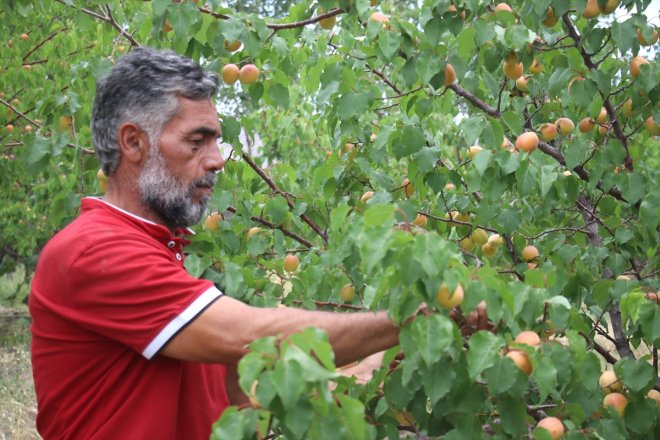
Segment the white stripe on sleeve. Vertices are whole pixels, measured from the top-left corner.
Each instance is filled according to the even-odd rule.
[[[141,354],[146,358],[150,359],[176,334],[185,326],[190,322],[202,311],[216,299],[224,294],[214,286],[212,286],[204,292],[184,310],[164,327],[161,331],[148,345]]]

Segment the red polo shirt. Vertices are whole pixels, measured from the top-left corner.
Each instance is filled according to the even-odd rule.
[[[45,439],[73,438],[96,439],[208,439],[212,424],[229,404],[225,388],[226,366],[185,362],[157,355],[164,345],[222,294],[210,281],[198,279],[188,274],[183,265],[183,248],[188,242],[179,231],[174,235],[165,227],[133,215],[98,199],[89,198],[82,200],[82,213],[78,218],[51,239],[40,255],[29,299],[32,322],[32,362],[38,406],[37,428]]]

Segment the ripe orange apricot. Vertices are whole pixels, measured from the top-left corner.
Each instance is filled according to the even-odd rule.
[[[349,283],[343,286],[340,290],[340,298],[345,302],[350,302],[354,299],[355,295],[355,288],[353,284]]]
[[[238,80],[240,75],[240,71],[237,65],[233,64],[226,64],[222,69],[221,75],[224,82],[228,84],[234,84]]]
[[[506,59],[503,64],[503,72],[507,78],[513,80],[517,80],[523,73],[523,64],[518,61],[517,57],[511,57]]]
[[[599,15],[600,15],[602,11],[598,3],[598,0],[588,0],[585,8],[582,14],[583,17],[589,19],[595,18]]]
[[[361,196],[360,201],[363,205],[364,204],[373,196],[374,192],[372,191],[367,191]]]
[[[497,12],[504,11],[508,12],[513,13],[513,11],[511,7],[506,3],[499,3],[494,7],[494,11]]]
[[[451,308],[456,307],[461,304],[464,298],[464,292],[462,286],[458,283],[452,295],[448,286],[443,283],[439,288],[436,295],[436,302],[441,305],[447,308]]]
[[[519,369],[529,376],[533,372],[533,367],[528,357],[524,352],[517,350],[511,350],[505,355],[512,360]]]
[[[558,133],[557,128],[554,124],[550,123],[545,123],[538,129],[541,133],[541,139],[546,142],[554,140],[557,137]]]
[[[568,118],[564,117],[558,119],[555,123],[560,133],[561,134],[565,136],[573,132],[575,126],[572,120]]]
[[[647,41],[640,30],[637,30],[637,38],[641,46],[650,46],[654,44],[658,41],[658,32],[654,29],[652,37],[650,41]]]
[[[549,27],[553,27],[557,22],[557,18],[554,13],[553,7],[549,7],[547,11],[546,12],[546,16],[542,23],[543,23],[544,26]]]
[[[537,149],[539,142],[538,135],[534,132],[525,132],[520,135],[517,139],[515,145],[518,150],[523,151],[530,153]]]
[[[548,431],[552,440],[557,440],[561,439],[565,432],[565,429],[561,420],[555,417],[545,417],[538,422],[536,426],[538,428],[542,428]]]
[[[411,181],[408,178],[404,179],[401,185],[402,188],[403,186],[404,193],[408,198],[412,196],[415,190],[414,186],[409,182]]]
[[[608,394],[614,392],[618,392],[622,390],[623,386],[622,382],[618,378],[615,372],[611,370],[605,370],[599,378],[599,386],[604,392]]]
[[[223,218],[222,214],[221,214],[217,212],[213,212],[206,217],[204,224],[205,229],[212,232],[219,230],[219,223]]]
[[[539,336],[536,332],[529,330],[525,330],[516,336],[514,342],[527,345],[532,347],[540,345],[541,341]]]
[[[242,84],[248,85],[253,83],[257,81],[259,76],[259,69],[253,64],[247,64],[241,68],[239,72],[239,79]]]
[[[369,19],[380,23],[384,26],[387,26],[389,22],[389,18],[385,15],[380,12],[375,12],[370,15]]]
[[[285,271],[290,272],[295,272],[295,271],[299,266],[299,260],[297,256],[295,255],[290,254],[285,257],[283,266]]]
[[[224,44],[225,49],[231,52],[233,52],[239,49],[241,45],[241,41],[237,40],[231,41],[226,40],[225,39]]]
[[[447,63],[445,67],[445,77],[444,84],[445,86],[449,86],[451,84],[456,81],[456,73],[452,65],[448,63]]]
[[[595,121],[589,117],[585,117],[587,118],[582,119],[578,125],[579,131],[583,133],[588,133],[592,131],[594,129],[595,125]]]
[[[641,71],[641,70],[640,66],[644,64],[650,64],[648,60],[645,57],[641,56],[635,56],[630,62],[630,73],[633,78],[635,78],[640,75]]]
[[[428,220],[427,216],[422,214],[417,214],[416,218],[413,220],[412,224],[418,226],[422,227],[426,227]]]
[[[531,245],[527,245],[522,251],[522,256],[524,260],[528,262],[537,259],[539,256],[539,252],[538,250],[535,246]]]
[[[603,400],[603,407],[606,408],[612,406],[617,413],[621,416],[624,416],[625,409],[628,403],[628,399],[622,394],[617,392],[613,392],[606,395]]]

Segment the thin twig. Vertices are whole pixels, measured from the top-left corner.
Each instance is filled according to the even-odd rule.
[[[250,219],[270,229],[277,229],[281,231],[285,235],[295,240],[309,248],[313,247],[312,243],[300,236],[288,230],[282,226],[279,226],[269,221],[257,216],[251,216]],[[235,214],[237,212],[236,208],[230,206],[226,208],[226,210]]]
[[[290,198],[289,194],[282,191],[265,173],[246,153],[242,153],[242,157],[248,164],[268,185],[274,192],[284,198],[291,209],[293,209],[294,205]],[[307,224],[327,243],[328,240],[327,233],[322,230],[311,218],[304,213],[299,216]]]
[[[464,98],[472,104],[480,109],[489,115],[497,118],[501,117],[501,113],[496,109],[487,104],[475,95],[465,89],[455,82],[451,84],[447,87],[454,91],[456,94]]]
[[[30,55],[36,51],[41,47],[47,42],[54,38],[56,35],[67,30],[69,28],[65,26],[65,27],[62,28],[54,32],[36,45],[23,57],[23,64],[25,64],[25,62]]]

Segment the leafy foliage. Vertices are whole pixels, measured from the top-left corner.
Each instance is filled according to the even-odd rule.
[[[658,429],[658,406],[645,395],[658,386],[657,347],[660,337],[657,270],[660,211],[658,134],[660,77],[653,41],[654,30],[643,13],[649,0],[622,0],[613,18],[587,19],[581,16],[589,1],[511,1],[512,13],[482,0],[439,0],[416,3],[327,0],[294,2],[285,13],[248,3],[236,9],[220,2],[147,2],[38,2],[5,2],[0,18],[5,34],[0,78],[3,157],[0,163],[3,261],[28,260],[53,232],[75,216],[80,196],[99,191],[88,126],[95,80],[134,44],[173,48],[218,72],[225,63],[258,65],[261,80],[249,86],[223,85],[219,105],[228,159],[211,205],[224,216],[218,231],[199,230],[186,263],[191,273],[216,281],[226,293],[256,305],[352,310],[385,309],[403,326],[399,346],[386,353],[384,366],[365,384],[337,374],[326,336],[311,329],[284,341],[258,340],[240,365],[241,387],[255,399],[253,407],[227,410],[214,427],[215,438],[397,438],[404,432],[442,438],[550,438],[535,422],[549,414],[560,418],[570,438],[646,438]],[[605,368],[615,370],[629,403],[624,416],[603,407],[598,377]],[[452,292],[460,283],[466,295],[459,307],[448,310],[435,301],[443,282]],[[549,139],[540,127],[570,117],[576,130]],[[502,62],[522,63],[527,88],[504,76]],[[529,153],[513,147],[522,132],[536,132],[542,139]],[[533,347],[513,341],[523,329],[539,333],[543,344]],[[532,365],[529,377],[517,367],[511,352],[524,353]],[[301,259],[295,273],[284,272],[281,261],[292,252]],[[356,298],[347,304],[338,294],[348,282],[356,287]],[[628,63],[638,54],[649,59],[633,77]],[[521,251],[533,244],[541,253],[537,261],[524,261]],[[337,21],[330,31],[319,28],[318,21],[333,16]],[[386,24],[369,18],[377,10],[390,17]],[[233,53],[224,45],[237,39],[243,45]],[[591,131],[577,129],[584,118],[593,124]],[[492,246],[480,241],[478,230],[490,237]],[[426,303],[428,314],[410,319]],[[458,80],[451,82],[447,65],[452,66]],[[598,1],[601,11],[613,2]]]

